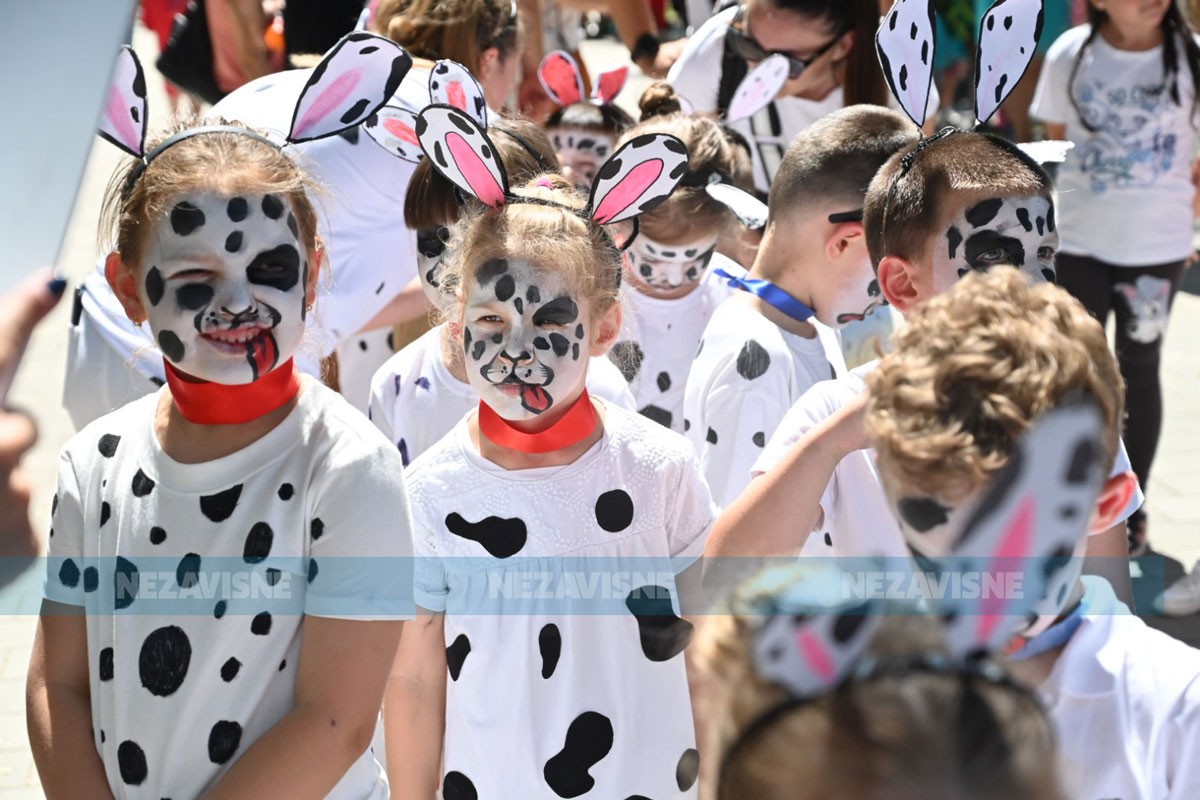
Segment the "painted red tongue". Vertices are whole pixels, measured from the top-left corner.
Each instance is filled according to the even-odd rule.
[[[256,380],[271,371],[278,362],[279,352],[277,344],[272,334],[267,332],[247,343],[247,358],[254,372],[254,379]]]
[[[550,405],[550,397],[541,386],[522,385],[521,394],[523,403],[527,409],[540,413],[545,411]]]

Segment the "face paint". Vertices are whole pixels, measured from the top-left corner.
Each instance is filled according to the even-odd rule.
[[[552,141],[560,163],[564,168],[564,173],[578,186],[585,190],[589,190],[598,169],[612,153],[615,143],[612,138],[603,134],[580,128],[556,128],[551,134]]]
[[[685,243],[670,245],[658,243],[640,234],[626,252],[630,274],[638,289],[651,296],[662,295],[676,297],[685,294],[699,284],[715,250],[718,236],[710,236]]]
[[[180,371],[209,382],[235,385],[251,383],[292,357],[304,333],[309,269],[308,252],[300,240],[298,224],[290,201],[279,194],[231,196],[213,193],[181,196],[168,214],[153,227],[143,262],[143,279],[140,291],[152,332],[165,357]]]
[[[441,273],[448,232],[445,227],[422,229],[417,232],[417,255],[418,273],[422,290],[429,302],[435,307],[444,307],[451,298],[443,289],[441,283]]]
[[[985,271],[999,264],[1012,265],[1028,275],[1033,282],[1055,281],[1054,256],[1058,249],[1059,243],[1052,201],[1036,194],[1030,197],[1001,197],[985,199],[969,206],[956,215],[940,240],[934,244],[932,253],[934,293],[941,294],[971,270]]]
[[[892,506],[910,550],[930,558],[942,558],[952,553],[976,499],[972,494],[953,507],[929,496],[905,496],[893,501]]]
[[[534,419],[554,406],[577,396],[584,387],[590,340],[590,323],[583,300],[575,296],[559,275],[536,270],[530,263],[521,260],[493,259],[481,265],[466,292],[464,307],[463,342],[468,380],[484,401],[504,419],[511,421]]]

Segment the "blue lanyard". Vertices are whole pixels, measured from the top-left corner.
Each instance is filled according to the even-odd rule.
[[[754,294],[770,305],[786,315],[798,321],[805,322],[816,314],[810,307],[795,298],[768,280],[735,276],[720,268],[716,268],[712,271],[718,276],[725,279],[729,286]]]
[[[1063,645],[1072,637],[1082,623],[1084,614],[1084,602],[1080,601],[1067,617],[1055,623],[1049,628],[1029,641],[1020,649],[1009,655],[1007,659],[1017,661],[1031,658],[1047,651]]]

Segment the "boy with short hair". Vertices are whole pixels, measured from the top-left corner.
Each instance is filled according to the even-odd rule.
[[[734,500],[750,480],[750,469],[790,406],[813,384],[841,374],[845,366],[832,329],[863,317],[882,300],[873,275],[862,223],[863,198],[870,180],[889,157],[916,139],[916,130],[903,114],[880,107],[856,105],[831,113],[796,137],[788,148],[770,190],[767,225],[747,281],[732,280],[733,285],[746,289],[720,304],[707,326],[688,378],[684,402],[685,431],[694,444],[716,503],[723,506]]]
[[[928,559],[942,559],[956,552],[962,520],[1017,451],[1021,437],[1044,413],[1081,397],[1095,403],[1105,424],[1104,450],[1086,463],[1071,462],[1081,474],[1090,467],[1109,469],[1119,448],[1125,391],[1101,326],[1065,291],[1046,284],[1032,286],[1011,268],[1001,268],[985,275],[970,275],[943,295],[921,304],[897,337],[895,352],[883,358],[867,380],[870,395],[865,422],[890,507],[898,516],[908,549]],[[1060,770],[1068,796],[1082,798],[1193,798],[1200,792],[1200,652],[1149,627],[1117,600],[1110,585],[1100,577],[1086,576],[1074,582],[1074,591],[1049,600],[1049,611],[1024,634],[1023,645],[1010,656],[1013,675],[1038,689],[1058,730]],[[1109,528],[1136,490],[1136,478],[1128,471],[1110,476],[1100,492],[1091,519],[1092,528]],[[1081,540],[1074,551],[1077,558],[1087,544]]]

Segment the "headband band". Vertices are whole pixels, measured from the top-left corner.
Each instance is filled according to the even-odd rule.
[[[183,130],[164,140],[143,157],[128,177],[124,191],[127,196],[153,161],[173,146],[199,135],[212,134],[237,134],[263,143],[280,152],[283,146],[254,131],[243,127],[231,125],[209,125]]]
[[[499,127],[491,127],[489,130],[502,133],[511,138],[533,158],[543,172],[557,172],[559,168],[557,164],[548,164],[542,154],[538,151],[522,136],[512,131]]]

